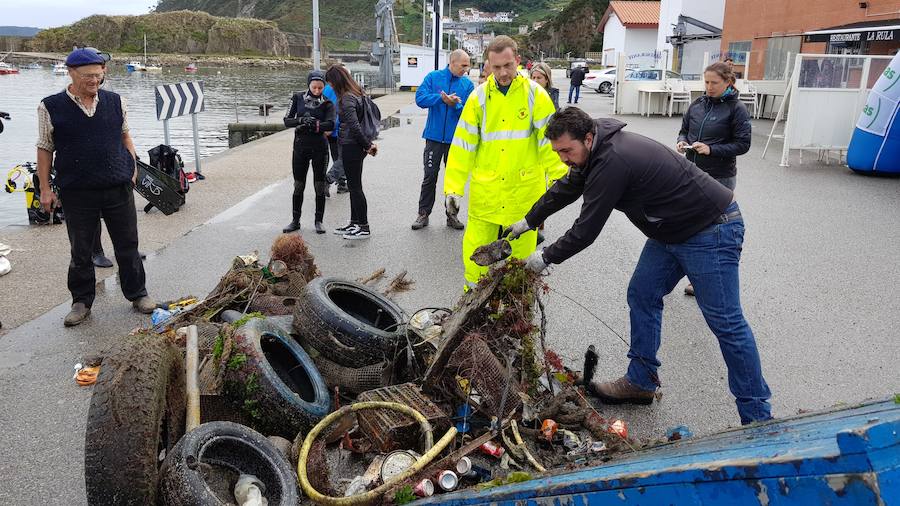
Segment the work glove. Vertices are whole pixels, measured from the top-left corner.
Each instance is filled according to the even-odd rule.
[[[519,238],[523,234],[533,229],[528,223],[526,219],[522,219],[514,223],[508,227],[503,231],[502,236],[510,240],[514,240]]]
[[[539,274],[542,274],[549,269],[549,264],[544,260],[543,253],[543,249],[534,251],[526,260],[525,265],[526,269]]]
[[[447,214],[455,216],[458,214],[461,206],[461,202],[462,196],[455,194],[447,194],[445,198],[445,206]]]

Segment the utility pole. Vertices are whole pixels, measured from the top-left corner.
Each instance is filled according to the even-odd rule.
[[[439,55],[442,44],[441,25],[441,15],[440,10],[442,6],[441,0],[433,0],[434,19],[435,21],[433,42],[434,44],[434,70],[439,70]]]
[[[313,66],[314,70],[321,70],[321,64],[320,60],[321,56],[320,39],[319,12],[319,5],[318,0],[312,0],[313,6]]]
[[[428,26],[427,17],[427,0],[423,0],[422,30],[422,46],[427,48],[427,36],[429,31]]]

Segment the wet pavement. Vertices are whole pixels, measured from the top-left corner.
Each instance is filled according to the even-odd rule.
[[[776,417],[900,392],[900,378],[896,373],[900,349],[895,330],[900,322],[900,302],[896,297],[900,266],[893,258],[900,249],[900,180],[856,176],[843,167],[812,164],[778,167],[776,154],[760,160],[765,137],[756,134],[752,151],[739,159],[737,196],[747,227],[742,262],[742,294],[745,313],[756,335]],[[148,321],[133,312],[111,277],[101,287],[91,320],[79,327],[64,329],[61,324],[68,302],[0,336],[0,379],[5,385],[0,414],[0,445],[9,456],[0,461],[0,500],[25,504],[83,504],[83,433],[91,389],[75,386],[71,365],[118,342],[132,328]],[[443,226],[441,203],[436,203],[429,228],[412,232],[421,180],[424,117],[414,106],[401,109],[399,126],[383,132],[378,157],[365,159],[365,183],[372,234],[368,241],[347,241],[333,235],[312,234],[312,187],[308,184],[302,232],[323,274],[356,279],[384,266],[388,279],[404,268],[415,282],[414,289],[395,298],[408,313],[425,306],[452,306],[462,289],[461,232]],[[553,291],[547,297],[549,346],[578,368],[587,345],[594,344],[599,354],[598,376],[612,378],[624,373],[626,346],[593,316],[567,298],[575,299],[627,339],[629,330],[625,290],[645,238],[619,213],[615,213],[595,244],[569,261],[554,268],[547,281]],[[662,401],[646,408],[601,408],[605,413],[627,419],[632,436],[661,437],[669,427],[685,424],[698,436],[738,424],[719,348],[692,298],[683,295],[684,280],[665,301],[661,363]],[[225,211],[163,243],[146,261],[149,291],[158,298],[207,294],[236,255],[259,249],[262,257],[289,217],[291,185],[287,179],[278,179]],[[681,118],[625,117],[629,129],[673,145]],[[291,140],[287,132],[264,140],[268,158],[253,162],[282,164],[287,175]],[[349,196],[333,194],[326,208],[325,225],[330,228],[345,225],[349,214]],[[548,241],[557,238],[577,218],[578,202],[547,221]],[[595,116],[610,111],[609,99],[587,91],[579,104]],[[768,130],[769,122],[756,122],[757,133]]]

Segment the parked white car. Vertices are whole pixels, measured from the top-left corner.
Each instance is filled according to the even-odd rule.
[[[597,92],[603,94],[609,94],[613,89],[615,81],[616,67],[610,67],[602,70],[592,70],[586,75],[582,85],[583,86],[593,89]]]

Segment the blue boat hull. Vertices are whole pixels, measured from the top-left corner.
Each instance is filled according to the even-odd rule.
[[[885,505],[900,505],[900,405],[891,400],[791,418],[651,448],[604,465],[479,492],[467,491],[431,497],[414,504],[491,505],[589,505],[612,504],[643,505]]]

